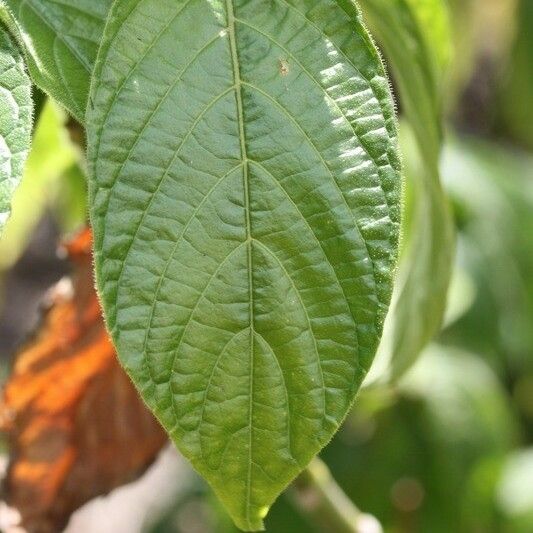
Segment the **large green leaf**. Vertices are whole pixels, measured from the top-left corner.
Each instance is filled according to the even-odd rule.
[[[0,16],[19,40],[24,49],[30,74],[36,85],[52,96],[82,123],[84,118],[90,82],[90,78],[111,0],[3,0],[8,9],[0,5]]]
[[[24,166],[30,146],[31,137],[33,105],[31,95],[31,82],[25,71],[24,60],[19,50],[5,30],[0,26],[0,235],[11,212],[12,196],[22,177]]]
[[[380,61],[352,3],[329,0],[124,0],[113,5],[97,61],[87,118],[91,174],[90,197],[98,285],[108,325],[125,368],[178,447],[211,484],[240,528],[258,530],[271,503],[288,483],[330,439],[347,412],[374,355],[389,302],[398,240],[400,180],[395,118],[387,80]]]
[[[441,141],[441,106],[445,67],[450,51],[450,35],[445,2],[441,0],[361,0],[364,11],[390,62],[398,85],[401,104],[413,132],[418,148],[406,160],[411,163],[407,169],[406,219],[403,236],[403,246],[393,300],[371,380],[377,377],[389,379],[399,376],[413,363],[420,351],[440,328],[445,308],[454,250],[453,224],[448,204],[440,182],[438,169]]]

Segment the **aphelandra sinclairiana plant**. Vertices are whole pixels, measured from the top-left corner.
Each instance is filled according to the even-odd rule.
[[[32,82],[64,106],[86,128],[90,216],[94,235],[96,280],[107,324],[123,366],[177,447],[207,480],[241,530],[259,530],[272,502],[332,437],[349,410],[378,348],[391,298],[399,245],[402,182],[394,106],[384,66],[352,0],[66,0],[59,4],[42,0],[4,0],[0,6],[3,24],[0,56],[1,112],[0,223],[4,220],[29,147],[32,109],[30,90]],[[410,359],[438,327],[449,268],[448,218],[436,170],[440,138],[438,105],[417,116],[408,105],[428,173],[418,188],[414,210],[432,219],[444,238],[438,256],[431,255],[438,230],[418,234],[414,224],[406,242],[417,241],[425,251],[419,267],[399,266],[413,287],[420,276],[437,282],[438,291],[395,292],[395,310],[408,336],[415,318],[402,316],[402,310],[432,311],[432,319],[413,332],[406,349],[398,344],[396,315],[388,318],[387,351],[408,351]],[[433,104],[437,88],[430,77],[437,71],[429,31],[421,32],[428,10],[443,11],[438,0],[364,0],[399,75],[403,99]],[[390,45],[399,27],[401,36],[417,34],[418,41],[400,51]],[[411,66],[423,81],[410,87]]]

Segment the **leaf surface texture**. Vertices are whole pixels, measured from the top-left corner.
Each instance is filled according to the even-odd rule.
[[[87,120],[91,172],[90,197],[98,285],[108,325],[125,368],[178,447],[210,483],[240,528],[257,531],[272,501],[330,439],[347,412],[374,355],[389,302],[398,240],[400,182],[395,119],[388,83],[379,58],[352,4],[305,0],[128,0],[114,3],[96,64]]]

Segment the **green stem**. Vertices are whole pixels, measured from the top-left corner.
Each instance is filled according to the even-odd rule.
[[[302,512],[320,531],[340,533],[382,533],[382,528],[377,519],[370,515],[361,512],[346,495],[333,478],[327,466],[318,458],[314,458],[307,468],[301,474],[294,483],[291,493],[294,503]]]

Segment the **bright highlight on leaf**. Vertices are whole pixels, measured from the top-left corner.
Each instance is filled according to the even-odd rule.
[[[22,177],[25,162],[30,148],[33,106],[31,96],[31,83],[24,69],[24,62],[21,54],[5,30],[0,27],[0,235],[10,214],[12,196]]]
[[[178,447],[212,486],[240,528],[258,530],[269,505],[332,436],[346,414],[374,356],[389,303],[398,242],[400,180],[395,118],[388,83],[378,56],[351,2],[324,0],[124,0],[113,4],[97,61],[86,120],[89,142],[91,216],[95,235],[97,281],[109,327],[125,368]]]
[[[406,160],[416,162],[412,169],[407,167],[405,231],[402,251],[394,293],[381,344],[369,380],[397,378],[409,368],[423,348],[441,327],[452,266],[454,249],[453,222],[439,175],[439,160],[442,136],[441,125],[444,74],[451,47],[451,31],[446,4],[443,0],[361,0],[361,5],[370,24],[393,68],[404,112],[412,130],[418,150]]]

